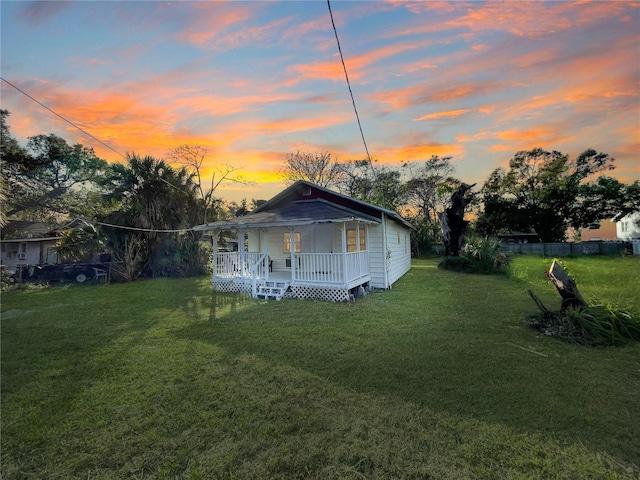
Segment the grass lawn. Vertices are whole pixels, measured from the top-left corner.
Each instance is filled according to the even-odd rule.
[[[558,308],[560,298],[543,275],[552,260],[524,256],[515,258],[509,275],[481,276],[438,270],[436,260],[415,260],[411,271],[389,291],[375,293],[350,304],[290,300],[263,302],[241,295],[212,293],[208,279],[161,279],[124,284],[17,291],[2,294],[2,479],[147,479],[151,478],[224,479],[377,479],[400,478],[431,479],[640,479],[640,342],[610,349],[580,347],[537,335],[522,318],[536,309],[526,290],[533,289],[548,307]],[[640,257],[584,257],[563,261],[586,297],[594,293],[640,311]]]

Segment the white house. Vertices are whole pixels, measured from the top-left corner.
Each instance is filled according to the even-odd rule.
[[[88,224],[84,219],[76,218],[68,223],[58,228],[53,228],[48,224],[37,222],[13,221],[3,228],[2,234],[11,236],[14,231],[22,233],[18,238],[0,238],[0,264],[6,271],[15,272],[18,266],[33,265],[52,265],[61,263],[59,256],[55,249],[62,231],[71,228],[78,228]]]
[[[14,238],[0,238],[0,264],[8,271],[15,272],[18,265],[36,265],[58,263],[58,256],[54,249],[58,239],[51,231],[52,227],[47,224],[39,222],[13,221],[2,228],[2,237],[14,235]]]
[[[618,239],[627,241],[631,241],[635,239],[640,239],[640,211],[638,211],[624,216],[620,215],[612,218],[616,225],[616,234]]]
[[[325,300],[344,301],[365,287],[387,289],[411,268],[410,230],[412,226],[396,212],[357,200],[304,181],[298,181],[247,215],[195,227],[195,230],[210,232],[213,237],[214,250],[212,284],[215,291],[251,292],[255,298],[313,298]],[[238,252],[218,252],[217,244],[220,233],[230,231],[237,232],[240,247]]]

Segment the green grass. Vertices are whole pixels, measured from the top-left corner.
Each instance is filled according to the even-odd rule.
[[[536,308],[526,292],[531,287],[550,308],[559,306],[559,297],[543,275],[552,261],[535,257],[516,257],[507,276],[470,275],[437,269],[437,260],[418,260],[391,291],[375,293],[350,304],[302,301],[260,302],[241,295],[212,293],[207,279],[153,280],[133,283],[9,292],[2,295],[2,478],[90,479],[145,478],[229,479],[298,478],[543,479],[640,478],[640,342],[613,348],[584,348],[537,335],[522,319]],[[585,295],[594,293],[639,310],[640,258],[589,257],[563,261]]]

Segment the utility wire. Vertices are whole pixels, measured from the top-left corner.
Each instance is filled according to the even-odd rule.
[[[94,222],[100,225],[109,227],[129,230],[146,232],[163,233],[182,233],[192,231],[194,230],[194,228],[178,229],[151,229],[147,228],[131,227],[106,223],[104,222]]]
[[[372,163],[359,117],[351,87],[347,71],[339,40],[338,35],[333,16],[330,3],[330,0],[327,0],[327,3],[338,48],[344,72],[352,102],[358,125],[367,156],[370,164],[372,167]]]
[[[22,90],[18,87],[2,77],[0,79],[33,101],[49,111],[77,129],[86,135],[90,137],[105,147],[109,149],[124,158],[127,157],[91,134],[86,131],[74,123],[68,120],[64,117],[53,110]]]

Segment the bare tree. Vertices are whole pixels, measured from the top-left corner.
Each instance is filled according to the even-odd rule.
[[[299,180],[304,180],[315,184],[325,188],[335,186],[342,171],[338,162],[337,157],[328,152],[318,153],[297,152],[296,154],[287,154],[286,165],[282,174],[282,178],[289,184],[293,183]]]
[[[183,144],[170,151],[167,158],[170,162],[180,164],[186,166],[194,177],[198,193],[203,205],[203,223],[207,223],[210,211],[223,202],[213,194],[222,182],[241,183],[247,183],[240,175],[233,175],[240,169],[227,164],[220,168],[215,168],[211,176],[211,180],[209,184],[205,185],[202,177],[203,173],[203,166],[208,150],[205,146],[198,144]]]

